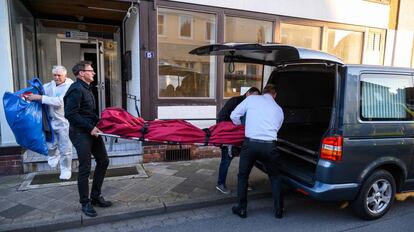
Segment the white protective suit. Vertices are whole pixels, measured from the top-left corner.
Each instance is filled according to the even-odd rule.
[[[56,167],[60,159],[60,164],[61,174],[60,179],[69,179],[71,175],[72,153],[72,144],[69,138],[69,124],[68,120],[64,116],[64,101],[63,99],[68,89],[73,82],[70,78],[66,78],[65,82],[56,87],[55,81],[44,84],[45,95],[42,96],[42,104],[48,105],[48,112],[52,127],[54,131],[55,137],[54,142],[48,144],[49,151],[48,162],[51,167]]]

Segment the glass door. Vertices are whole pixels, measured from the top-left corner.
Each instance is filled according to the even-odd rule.
[[[104,72],[105,74],[104,65],[104,49],[103,42],[98,40],[86,40],[64,39],[56,39],[57,49],[57,64],[65,66],[68,71],[68,76],[75,81],[77,79],[74,75],[71,70],[74,65],[79,61],[84,60],[91,61],[96,74],[92,83],[91,82],[92,91],[95,97],[96,107],[98,110],[99,115],[106,106],[105,101],[105,83]]]

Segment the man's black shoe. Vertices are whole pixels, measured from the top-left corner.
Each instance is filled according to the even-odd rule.
[[[87,216],[92,217],[96,217],[97,215],[97,213],[93,207],[90,202],[87,203],[82,205],[82,212]]]
[[[275,218],[276,218],[280,219],[283,218],[283,213],[285,209],[283,207],[282,209],[276,210],[275,214]]]
[[[101,195],[100,197],[96,199],[94,198],[93,197],[91,201],[92,205],[95,205],[99,207],[108,207],[112,206],[112,203],[110,201],[106,201]]]
[[[241,208],[237,206],[233,206],[232,209],[233,214],[235,214],[239,216],[241,218],[245,218],[247,217],[247,213],[246,209]]]

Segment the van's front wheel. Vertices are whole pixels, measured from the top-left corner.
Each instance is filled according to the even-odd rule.
[[[352,203],[352,207],[355,213],[360,217],[364,219],[371,220],[379,218],[383,216],[390,208],[393,203],[395,197],[396,187],[395,181],[392,175],[388,171],[382,170],[378,170],[371,175],[364,183],[356,200]]]

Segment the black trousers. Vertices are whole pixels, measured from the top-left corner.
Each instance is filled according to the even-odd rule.
[[[239,162],[238,185],[237,189],[238,193],[238,203],[240,208],[247,208],[247,193],[248,181],[251,170],[256,160],[258,160],[265,165],[271,183],[272,193],[274,201],[274,209],[278,211],[282,210],[283,206],[283,197],[281,189],[282,178],[281,178],[278,167],[278,154],[276,146],[276,143],[267,143],[257,142],[246,139],[243,144],[240,156]]]
[[[78,184],[78,188],[80,199],[80,204],[85,204],[90,201],[90,198],[98,198],[101,194],[101,189],[108,165],[109,165],[109,161],[107,153],[102,137],[96,137],[84,132],[80,132],[78,129],[74,129],[70,128],[69,135],[71,140],[76,149],[78,157],[79,163]],[[91,193],[89,199],[89,183],[88,183],[91,170],[91,155],[93,155],[96,161],[96,165],[94,173]]]

